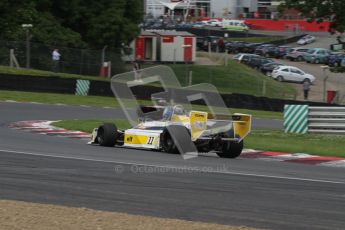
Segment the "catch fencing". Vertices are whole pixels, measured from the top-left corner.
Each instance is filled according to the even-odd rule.
[[[111,73],[114,74],[123,72],[125,68],[125,64],[121,57],[122,57],[121,49],[111,49],[101,50],[81,49],[58,46],[54,46],[40,43],[30,42],[30,68],[35,69],[49,71],[53,71],[52,52],[56,47],[61,55],[58,72],[83,75],[98,76],[100,73],[100,69],[102,64],[102,60],[111,62]],[[12,49],[20,67],[26,67],[26,61],[27,55],[26,48],[26,42],[22,41],[0,41],[0,65],[6,66],[10,65],[10,50]]]

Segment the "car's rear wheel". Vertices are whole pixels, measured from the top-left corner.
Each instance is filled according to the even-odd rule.
[[[116,125],[110,123],[106,123],[100,126],[99,126],[97,134],[97,141],[101,146],[112,147],[116,144],[117,133],[117,129]]]
[[[315,59],[314,62],[316,64],[320,64],[320,60],[319,59]]]
[[[242,153],[243,147],[243,140],[239,142],[233,141],[222,141],[222,145],[221,150],[220,152],[217,152],[217,155],[222,158],[234,158],[238,157]],[[234,137],[233,131],[230,131],[223,136],[225,137]],[[236,137],[239,137],[237,134]]]
[[[277,81],[282,82],[284,81],[284,78],[282,76],[278,76],[277,79]]]
[[[335,67],[339,67],[340,66],[338,62],[334,62],[333,65]]]
[[[303,61],[303,57],[302,56],[298,56],[300,57],[297,57],[297,61],[299,61],[299,62]]]

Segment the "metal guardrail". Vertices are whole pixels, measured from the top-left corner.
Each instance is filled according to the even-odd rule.
[[[308,132],[311,133],[326,133],[341,134],[345,134],[345,107],[314,107],[310,106],[309,108],[308,117]]]

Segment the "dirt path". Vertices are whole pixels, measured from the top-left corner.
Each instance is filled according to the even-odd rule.
[[[168,219],[125,214],[121,213],[99,211],[83,208],[74,208],[59,206],[38,204],[14,201],[0,200],[0,228],[3,230],[56,230],[75,230],[79,229],[88,230],[100,230],[133,229],[144,230],[148,229],[152,230],[159,229],[190,229],[201,230],[205,229],[222,230],[250,230],[250,228],[242,227],[234,227],[222,225],[188,221],[172,219]]]

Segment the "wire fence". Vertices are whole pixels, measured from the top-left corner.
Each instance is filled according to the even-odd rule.
[[[96,76],[100,74],[100,69],[102,65],[102,61],[111,62],[111,73],[114,74],[123,72],[125,68],[125,63],[122,59],[121,49],[113,50],[99,50],[81,49],[57,46],[46,45],[46,44],[30,42],[30,51],[29,60],[30,68],[34,69],[50,71],[53,71],[52,52],[54,49],[58,49],[61,56],[58,72],[85,75]],[[27,49],[26,42],[22,41],[0,41],[0,65],[10,65],[10,50],[12,49],[20,67],[26,67],[27,53]]]

